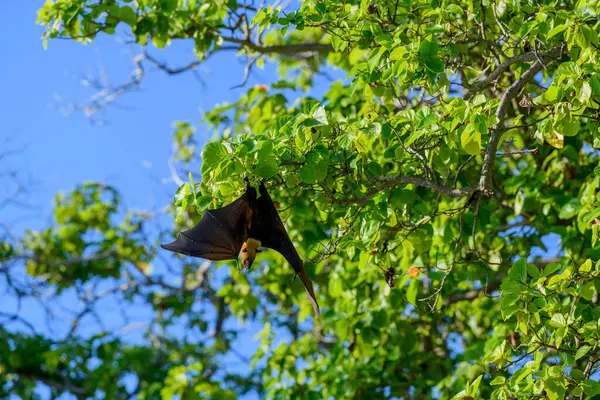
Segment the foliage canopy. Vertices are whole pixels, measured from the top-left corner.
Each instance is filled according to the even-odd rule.
[[[124,301],[143,301],[152,306],[161,330],[179,324],[202,333],[203,340],[179,339],[149,330],[147,344],[133,346],[106,332],[86,339],[73,334],[60,342],[0,328],[0,387],[28,398],[36,381],[83,398],[102,393],[111,398],[172,398],[234,398],[251,390],[270,398],[451,398],[532,399],[591,398],[600,394],[600,308],[599,184],[600,58],[598,36],[600,5],[597,1],[310,1],[285,7],[238,1],[154,0],[48,0],[39,12],[38,22],[47,28],[43,39],[66,38],[85,43],[123,27],[143,49],[129,82],[108,89],[87,108],[92,113],[103,110],[113,99],[140,85],[149,64],[175,75],[191,70],[215,54],[233,50],[248,63],[248,73],[269,63],[278,67],[279,81],[250,88],[235,103],[221,105],[206,113],[205,122],[219,137],[196,151],[193,125],[182,121],[175,125],[176,156],[182,170],[201,158],[201,176],[194,172],[176,193],[173,209],[178,229],[196,223],[203,210],[228,203],[243,192],[243,177],[267,179],[292,237],[307,261],[325,316],[314,323],[300,284],[289,284],[291,269],[273,267],[283,260],[271,251],[263,256],[267,266],[245,277],[231,263],[213,266],[177,259],[177,272],[186,279],[175,285],[148,268],[156,259],[155,244],[144,243],[147,217],[130,214],[117,224],[119,196],[115,189],[91,184],[57,199],[55,218],[59,226],[27,235],[20,244],[6,238],[0,250],[6,273],[21,266],[24,255],[28,274],[54,289],[79,288],[113,277]],[[223,326],[229,316],[263,324],[249,373],[232,374],[220,362],[244,328]],[[178,40],[194,41],[195,62],[175,69],[157,61],[149,52]],[[347,79],[328,82],[321,97],[305,95],[330,71],[343,71]],[[123,383],[125,374],[135,374],[140,384],[131,392]],[[214,271],[230,266],[223,282]],[[540,249],[554,254],[546,258],[532,257]],[[100,236],[88,241],[89,230]]]

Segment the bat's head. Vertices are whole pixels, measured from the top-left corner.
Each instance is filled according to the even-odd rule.
[[[241,262],[244,269],[249,269],[252,265],[261,246],[261,242],[258,240],[252,238],[248,238],[243,244],[240,253]]]

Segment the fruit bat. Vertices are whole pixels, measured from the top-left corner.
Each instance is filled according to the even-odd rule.
[[[239,198],[230,204],[222,208],[205,211],[199,223],[191,229],[181,232],[173,243],[160,245],[163,249],[190,256],[213,260],[234,260],[240,257],[243,269],[250,269],[261,247],[270,248],[280,253],[290,264],[303,283],[313,306],[317,319],[321,313],[314,292],[312,284],[304,268],[304,264],[291,241],[281,220],[271,198],[262,181],[259,187],[260,197],[257,198],[257,190],[246,181],[246,192]]]

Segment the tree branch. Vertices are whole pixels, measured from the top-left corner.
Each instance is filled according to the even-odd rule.
[[[143,57],[158,68],[170,75],[175,75],[192,70],[193,70],[200,65],[200,61],[198,60],[193,61],[188,64],[184,66],[178,67],[171,67],[166,64],[159,61],[152,56],[144,49]]]
[[[50,267],[63,266],[73,265],[90,262],[103,260],[109,258],[114,257],[118,254],[113,251],[107,251],[92,255],[87,257],[83,257],[71,259],[67,259],[58,261],[47,262],[35,256],[26,256],[22,257],[25,258],[35,262],[35,263],[42,264],[46,265]]]
[[[23,368],[15,368],[15,372],[32,380],[40,382],[61,392],[67,392],[73,394],[78,399],[84,399],[91,395],[91,391],[83,386],[83,382],[77,382],[77,384],[73,384],[69,378],[58,373],[51,374],[40,370],[35,371],[31,368],[21,367]]]
[[[444,194],[454,197],[465,197],[477,190],[477,187],[474,186],[462,188],[452,188],[440,185],[416,176],[380,176],[371,178],[373,180],[386,182],[391,185],[413,184],[417,186],[425,187]]]
[[[329,52],[334,51],[332,46],[328,44],[314,43],[288,44],[281,45],[261,46],[249,40],[230,37],[222,37],[223,41],[239,44],[259,53],[266,54],[270,54],[275,53],[285,55],[296,55],[300,53]]]
[[[496,112],[496,117],[499,122],[493,127],[489,142],[485,152],[479,185],[479,190],[486,192],[490,190],[492,173],[496,156],[496,151],[501,137],[504,130],[504,116],[508,109],[510,103],[519,93],[528,82],[540,71],[544,68],[544,64],[538,60],[514,82],[502,96],[500,104]],[[559,57],[562,52],[562,47],[560,48],[555,48],[549,52],[540,56],[543,62]]]
[[[512,57],[506,60],[501,64],[491,73],[480,81],[470,85],[468,82],[464,82],[465,86],[470,88],[469,92],[465,94],[465,99],[469,99],[477,92],[500,77],[500,75],[512,65],[519,62],[523,62],[545,60],[556,58],[562,53],[562,47],[555,47],[547,53],[543,54],[536,54],[536,52],[532,52]]]
[[[478,297],[482,292],[486,294],[490,293],[498,289],[502,282],[502,276],[501,278],[491,282],[484,286],[479,289],[474,289],[461,294],[454,294],[450,295],[445,305],[448,305],[467,300],[472,300]]]
[[[478,190],[478,186],[473,186],[462,188],[452,188],[446,187],[416,176],[380,176],[378,177],[371,177],[370,180],[381,182],[380,184],[368,190],[366,194],[360,197],[356,198],[339,199],[333,198],[332,200],[334,204],[354,204],[358,203],[363,205],[369,200],[383,190],[388,188],[402,185],[413,184],[417,186],[425,187],[444,194],[454,197],[465,197]]]

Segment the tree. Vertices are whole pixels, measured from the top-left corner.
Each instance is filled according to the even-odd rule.
[[[287,7],[233,1],[157,0],[115,1],[58,0],[45,3],[37,20],[47,28],[45,39],[68,38],[85,43],[122,25],[142,48],[132,80],[106,90],[87,110],[97,111],[142,82],[146,64],[154,65],[171,75],[191,70],[215,54],[232,50],[247,61],[247,76],[267,62],[277,65],[281,80],[269,85],[250,88],[237,102],[208,111],[205,122],[221,137],[201,149],[201,177],[193,173],[174,195],[175,230],[194,224],[205,209],[220,206],[241,195],[245,175],[255,184],[265,178],[280,204],[289,232],[306,259],[324,312],[322,320],[310,322],[310,305],[298,284],[289,284],[290,269],[269,267],[251,274],[252,284],[230,262],[228,278],[220,286],[209,263],[196,268],[191,260],[180,261],[177,271],[189,279],[178,288],[143,270],[157,256],[136,235],[145,223],[131,217],[118,226],[109,223],[119,195],[109,187],[89,186],[57,201],[56,218],[71,230],[54,229],[27,237],[28,273],[59,289],[112,276],[126,281],[124,299],[143,298],[155,308],[157,325],[168,326],[185,314],[187,327],[208,331],[210,305],[216,309],[213,340],[198,344],[162,337],[137,348],[115,338],[83,340],[72,337],[60,344],[5,330],[0,364],[7,373],[3,386],[41,382],[83,398],[97,391],[114,396],[220,398],[254,390],[271,398],[574,398],[600,396],[600,365],[598,293],[600,272],[598,238],[600,221],[598,153],[600,92],[598,44],[598,1],[454,1],[306,2]],[[241,321],[258,320],[264,325],[249,375],[233,377],[217,363],[220,355],[235,351],[229,344],[240,328],[224,329],[223,320],[231,315]],[[196,61],[174,69],[152,57],[150,47],[162,48],[177,40],[194,40]],[[175,135],[181,169],[197,159],[191,125],[181,122]],[[348,79],[331,82],[322,98],[311,98],[301,93],[330,70],[343,70]],[[93,226],[104,238],[86,257],[84,232]],[[18,346],[36,346],[37,360],[14,360]],[[117,384],[126,372],[137,375],[139,386],[132,393]],[[23,257],[6,240],[4,258]],[[278,254],[265,254],[270,266],[283,264]],[[537,248],[555,253],[548,258],[532,257]],[[544,241],[550,234],[560,239],[550,250]],[[101,361],[98,369],[84,366],[91,356]],[[274,345],[285,331],[291,339]],[[56,243],[51,249],[37,244]]]

